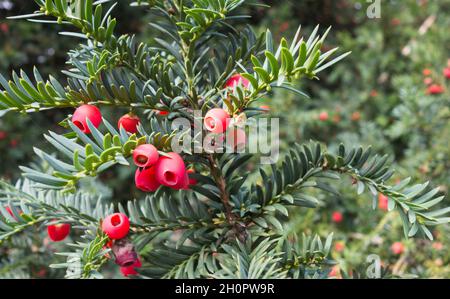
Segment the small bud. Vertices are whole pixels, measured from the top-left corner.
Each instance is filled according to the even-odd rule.
[[[135,250],[133,243],[127,238],[123,238],[115,241],[112,246],[112,251],[114,255],[115,259],[115,263],[121,267],[127,267],[132,265],[135,264],[138,259],[138,256]]]

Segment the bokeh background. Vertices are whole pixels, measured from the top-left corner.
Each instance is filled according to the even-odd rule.
[[[310,95],[311,100],[283,92],[278,92],[262,100],[261,105],[269,105],[272,116],[281,118],[281,151],[289,149],[291,144],[319,140],[332,149],[341,143],[371,145],[378,153],[391,155],[395,161],[396,179],[412,176],[413,181],[431,181],[447,195],[450,183],[450,79],[444,73],[446,68],[450,68],[450,16],[450,0],[381,0],[381,18],[372,19],[367,16],[368,3],[364,0],[284,0],[280,1],[265,1],[271,8],[248,7],[241,12],[252,16],[249,22],[258,33],[270,28],[276,38],[292,37],[300,24],[305,35],[319,23],[323,32],[329,25],[333,28],[324,49],[339,46],[341,52],[352,51],[351,55],[323,74],[320,81],[304,83],[300,88]],[[450,230],[447,225],[434,230],[435,241],[427,241],[419,239],[405,240],[398,215],[386,212],[383,198],[376,199],[376,210],[372,205],[373,199],[367,195],[356,195],[355,187],[349,182],[339,187],[340,196],[322,195],[323,204],[319,210],[292,210],[286,232],[310,232],[325,235],[334,230],[336,240],[333,256],[339,263],[339,268],[348,273],[365,266],[367,255],[377,254],[391,275],[397,277],[450,278]],[[34,65],[44,74],[63,79],[67,51],[77,46],[78,40],[60,35],[58,26],[7,20],[7,16],[33,12],[35,2],[27,0],[0,0],[0,73],[8,78],[13,70],[31,72]],[[32,147],[47,148],[42,135],[48,130],[59,131],[57,123],[63,119],[64,111],[51,110],[43,113],[18,116],[12,113],[0,116],[0,178],[13,183],[21,177],[18,166],[34,163]],[[48,278],[64,276],[57,270],[48,268],[49,264],[62,259],[52,254],[58,244],[50,244],[40,229],[36,229],[32,238],[15,239],[9,247],[0,247],[0,277]],[[106,200],[117,202],[132,199],[137,191],[130,185],[122,182],[129,181],[131,170],[121,169],[107,172],[96,180],[83,182],[83,188],[90,192],[102,194]],[[118,1],[119,5],[115,11],[121,33],[135,33],[139,39],[151,42],[153,32],[148,24],[152,19],[145,10],[128,7],[129,1]],[[109,110],[110,114],[118,118],[124,112]],[[111,268],[107,277],[118,277],[115,269]],[[449,197],[441,204],[450,206]]]

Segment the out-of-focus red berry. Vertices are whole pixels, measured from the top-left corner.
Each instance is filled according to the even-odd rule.
[[[332,221],[336,223],[341,223],[343,220],[343,214],[341,212],[335,211],[334,213],[333,211],[332,217]]]
[[[380,193],[378,197],[378,205],[381,210],[387,211],[388,209],[388,197],[383,194]]]
[[[403,253],[405,249],[405,248],[402,242],[396,242],[392,244],[391,248],[391,252],[396,255],[399,255]]]

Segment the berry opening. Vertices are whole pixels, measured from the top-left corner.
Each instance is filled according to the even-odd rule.
[[[121,224],[122,220],[121,222],[121,217],[118,215],[114,215],[111,219],[111,223],[113,226],[117,226]]]
[[[172,185],[176,185],[177,181],[177,177],[175,173],[170,171],[166,171],[164,174],[164,178],[167,184]]]
[[[73,121],[74,125],[78,127],[81,131],[84,131],[85,129],[83,124],[79,121]]]
[[[131,260],[128,262],[124,262],[122,265],[122,267],[129,267],[135,264],[135,261]]]
[[[142,164],[142,165],[147,163],[148,159],[149,158],[143,155],[138,155],[136,158],[136,162],[140,163],[138,164]]]

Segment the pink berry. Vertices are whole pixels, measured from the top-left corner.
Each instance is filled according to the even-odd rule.
[[[249,88],[250,82],[241,75],[239,74],[235,74],[228,79],[225,85],[226,88],[231,88],[233,89],[240,84],[238,83],[241,82],[242,86],[246,88]]]
[[[142,264],[139,258],[138,258],[135,263],[130,266],[122,267],[120,267],[120,270],[123,276],[127,277],[131,275],[136,275],[138,274],[136,270],[134,269],[139,268],[141,268]]]
[[[140,121],[139,117],[135,115],[130,113],[123,116],[119,119],[118,126],[119,130],[122,127],[129,133],[133,134],[137,132],[138,130],[137,128],[140,122]]]
[[[227,121],[230,117],[230,116],[224,109],[218,108],[214,108],[207,112],[207,113],[204,119],[204,125],[207,130],[214,133],[222,133],[226,131],[227,127]]]
[[[155,167],[150,167],[142,170],[138,169],[136,170],[135,177],[135,183],[137,188],[145,192],[154,192],[162,185],[156,180],[155,173]]]
[[[343,220],[343,216],[341,212],[335,211],[337,212],[333,212],[332,217],[332,221],[336,223],[341,223]]]
[[[72,118],[72,122],[84,133],[89,133],[91,132],[87,124],[87,120],[88,118],[95,128],[98,128],[102,121],[102,116],[100,110],[95,106],[85,104],[87,105],[83,105],[76,109],[74,113]]]
[[[47,232],[49,237],[52,241],[57,242],[64,240],[69,234],[71,229],[71,224],[62,223],[60,224],[51,225],[47,226]]]
[[[148,167],[153,165],[157,162],[159,158],[159,154],[156,148],[151,144],[142,144],[144,145],[139,145],[133,152],[133,160],[136,166],[141,167]]]
[[[399,242],[396,242],[392,244],[391,249],[392,253],[396,255],[399,255],[403,253],[405,249],[403,243]]]
[[[192,178],[189,177],[189,181],[189,185],[195,185],[199,182],[196,179]],[[195,172],[195,170],[193,169],[188,169],[187,171],[188,177],[189,175],[190,174],[194,174]]]
[[[433,83],[433,79],[430,77],[426,77],[424,80],[424,84],[427,85],[431,85]]]
[[[184,162],[180,155],[176,153],[172,152],[167,154],[167,156],[162,156],[158,161],[155,166],[155,175],[157,180],[163,185],[170,187],[177,188],[181,188],[185,185],[186,177],[186,171]]]
[[[321,112],[319,115],[319,120],[323,121],[327,121],[329,118],[328,112],[324,111],[325,112]]]
[[[386,211],[388,210],[388,197],[383,194],[380,193],[378,197],[378,204],[380,209]]]
[[[450,79],[450,67],[446,68],[445,68],[443,72],[444,76],[448,79]]]
[[[130,227],[130,223],[128,218],[125,214],[121,213],[115,213],[108,216],[103,220],[102,227],[103,232],[111,239],[118,240],[116,239],[121,239],[128,235]]]

